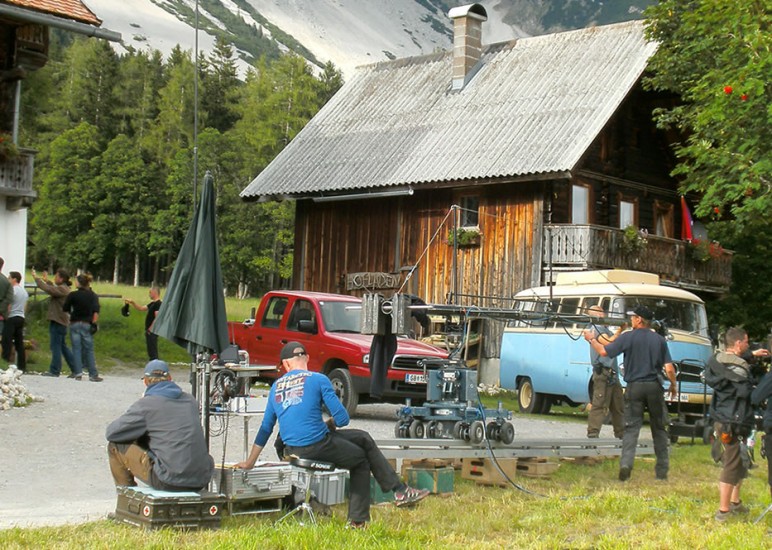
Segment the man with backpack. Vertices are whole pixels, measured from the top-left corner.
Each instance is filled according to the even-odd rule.
[[[705,371],[705,381],[713,390],[710,411],[710,417],[714,423],[715,442],[713,456],[716,461],[721,461],[723,465],[719,478],[719,509],[715,516],[716,521],[725,522],[734,514],[746,514],[750,510],[741,502],[740,491],[743,480],[747,476],[750,465],[750,458],[746,442],[754,427],[754,415],[751,398],[754,387],[754,381],[749,363],[741,357],[748,349],[749,345],[747,333],[742,328],[732,327],[727,330],[725,336],[725,350],[717,353],[710,359]]]

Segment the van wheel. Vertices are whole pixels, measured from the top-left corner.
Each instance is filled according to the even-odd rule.
[[[355,391],[352,378],[348,370],[339,368],[332,370],[328,376],[336,394],[350,416],[353,416],[358,404],[359,396]]]
[[[533,386],[530,378],[524,378],[521,382],[518,388],[518,402],[520,412],[528,414],[536,414],[540,413],[544,405],[543,401],[544,397],[543,394],[534,392]]]

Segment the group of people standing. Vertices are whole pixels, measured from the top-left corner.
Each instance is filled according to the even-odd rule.
[[[2,350],[2,357],[5,361],[10,363],[14,352],[17,369],[26,371],[26,359],[24,343],[24,331],[26,308],[28,295],[22,283],[22,274],[16,271],[11,271],[8,277],[0,273],[0,334]],[[0,272],[4,264],[4,260],[0,257]]]
[[[631,475],[639,433],[642,426],[644,412],[648,411],[656,459],[655,474],[657,479],[666,481],[669,469],[669,454],[668,415],[664,396],[665,390],[663,373],[670,383],[666,390],[674,398],[677,392],[675,369],[664,338],[650,328],[654,315],[646,306],[638,306],[628,312],[633,330],[614,334],[604,327],[589,328],[583,333],[591,348],[591,362],[594,367],[592,409],[588,425],[588,437],[597,437],[605,415],[610,413],[615,436],[623,440],[619,473],[619,481],[627,481]],[[768,481],[772,491],[772,372],[755,374],[751,364],[756,358],[770,355],[765,348],[749,351],[748,334],[740,327],[731,327],[724,334],[724,349],[711,356],[705,370],[705,382],[713,390],[709,413],[713,431],[712,457],[723,465],[719,478],[719,509],[714,516],[716,521],[725,523],[732,515],[749,513],[749,508],[741,501],[740,488],[750,469],[751,459],[748,449],[748,441],[756,427],[755,410],[767,402],[763,423],[765,454],[768,460]],[[624,379],[627,385],[624,394],[620,386],[615,358],[623,352],[625,361]],[[603,309],[596,307],[589,314],[595,317],[603,317]]]
[[[84,367],[88,372],[90,382],[101,382],[103,379],[97,371],[94,347],[94,336],[97,332],[100,308],[98,295],[91,289],[91,276],[85,273],[76,276],[77,290],[70,292],[71,282],[69,273],[61,268],[55,272],[53,280],[49,280],[48,273],[44,271],[40,278],[33,268],[32,274],[37,287],[50,296],[47,314],[49,329],[51,360],[48,371],[44,372],[42,376],[60,377],[63,357],[71,371],[67,378],[82,380]],[[72,350],[67,346],[66,338],[69,327]]]

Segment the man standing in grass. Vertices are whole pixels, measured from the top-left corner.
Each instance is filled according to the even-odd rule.
[[[162,302],[160,298],[160,290],[158,286],[154,285],[149,290],[150,301],[146,306],[138,304],[132,299],[124,298],[124,302],[132,306],[137,310],[146,312],[145,323],[145,333],[146,347],[149,360],[158,359],[158,336],[151,331]],[[129,315],[127,310],[126,315]]]
[[[746,514],[750,510],[741,502],[740,489],[743,481],[747,476],[750,465],[750,457],[747,446],[747,438],[753,430],[755,421],[751,400],[754,384],[750,365],[741,357],[749,348],[748,336],[742,328],[732,327],[727,330],[725,336],[725,351],[720,351],[709,360],[705,373],[705,381],[714,390],[710,407],[710,417],[714,421],[715,441],[715,450],[714,457],[724,465],[719,477],[719,509],[715,516],[716,521],[725,522],[733,514]]]
[[[598,438],[604,421],[607,415],[611,415],[611,421],[615,438],[622,439],[624,431],[624,406],[623,393],[618,374],[618,363],[616,358],[603,357],[591,347],[590,356],[593,373],[592,378],[593,388],[590,412],[588,416],[588,425],[587,434],[588,438]],[[597,334],[596,339],[604,345],[613,341],[622,331],[622,326],[615,335],[606,326],[592,324]],[[588,314],[595,319],[601,319],[605,314],[603,308],[598,305],[593,305],[588,309]]]
[[[666,481],[669,469],[669,435],[667,429],[668,423],[663,384],[660,380],[663,368],[670,382],[669,391],[672,397],[676,394],[676,376],[665,338],[651,329],[651,323],[654,318],[653,312],[646,306],[639,305],[627,313],[630,317],[633,330],[621,334],[612,342],[605,345],[597,340],[594,330],[584,330],[584,337],[601,356],[613,358],[624,352],[624,377],[627,387],[624,397],[624,415],[625,427],[620,460],[619,481],[627,481],[630,477],[633,466],[640,430],[643,424],[644,411],[648,410],[656,459],[655,472],[657,480]]]

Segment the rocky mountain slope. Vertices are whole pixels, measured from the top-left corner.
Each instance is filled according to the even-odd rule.
[[[193,51],[197,33],[199,52],[212,50],[215,35],[219,35],[235,45],[239,53],[242,72],[260,55],[275,56],[281,51],[293,50],[318,67],[331,60],[347,76],[358,65],[450,49],[452,39],[452,23],[446,15],[450,8],[468,3],[464,1],[440,0],[198,0],[198,33],[195,32],[196,0],[84,0],[102,21],[103,27],[123,33],[123,45],[118,48],[153,48],[167,54],[178,44],[184,49]],[[482,0],[489,17],[483,28],[483,43],[494,43],[519,37],[638,18],[644,7],[655,0]]]

